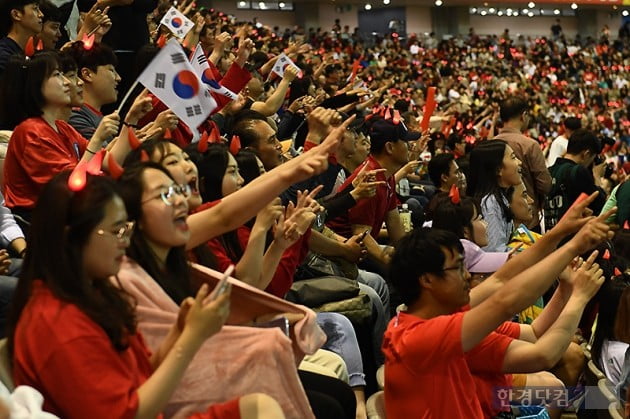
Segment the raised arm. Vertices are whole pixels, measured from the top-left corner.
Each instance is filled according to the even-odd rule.
[[[517,275],[483,302],[466,313],[464,317],[462,332],[462,342],[464,351],[471,349],[489,333],[514,314],[520,311],[535,301],[551,284],[574,257],[589,250],[608,238],[612,233],[609,227],[605,222],[605,215],[592,219],[567,243],[539,262]]]
[[[329,153],[334,152],[347,128],[355,117],[351,117],[338,127],[333,130],[322,144],[262,175],[240,190],[226,197],[217,205],[204,211],[189,216],[188,221],[190,228],[191,236],[187,245],[187,250],[193,248],[225,232],[235,229],[253,217],[275,197],[291,185],[311,177],[323,171],[327,166]]]

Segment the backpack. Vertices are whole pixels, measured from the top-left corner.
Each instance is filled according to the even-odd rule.
[[[548,231],[556,225],[560,219],[566,212],[569,208],[572,202],[570,202],[566,185],[566,181],[575,173],[575,168],[580,166],[568,163],[558,165],[554,165],[549,168],[550,173],[552,177],[552,185],[550,193],[546,197],[544,205],[544,216],[545,230]]]

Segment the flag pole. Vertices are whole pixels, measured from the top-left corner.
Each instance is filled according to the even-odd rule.
[[[136,88],[138,84],[138,80],[136,80],[127,92],[117,109],[116,112],[120,114],[121,111],[124,105],[129,98],[129,97],[134,89]]]

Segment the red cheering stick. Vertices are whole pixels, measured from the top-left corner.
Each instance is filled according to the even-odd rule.
[[[618,269],[620,268],[615,267],[614,270],[614,276],[621,276],[622,274],[622,272]]]
[[[147,150],[141,150],[140,155],[140,161],[143,162],[149,162],[150,160],[150,159],[146,151]]]
[[[36,47],[36,51],[43,51],[44,49],[44,45],[42,39],[39,39],[39,40]]]
[[[630,230],[630,227],[629,222],[627,219],[624,223],[623,228],[625,230]]]
[[[605,260],[609,260],[611,255],[610,254],[610,253],[609,249],[606,249],[602,257]]]
[[[387,120],[391,119],[391,115],[389,107],[387,107],[384,115],[384,119]]]
[[[429,87],[427,93],[427,98],[425,104],[425,112],[424,112],[420,127],[421,127],[421,132],[425,132],[429,126],[430,119],[436,107],[435,98],[436,87]]]
[[[164,132],[163,139],[169,140],[172,139],[172,135],[170,130],[167,127]]]
[[[571,210],[573,208],[580,203],[589,197],[589,195],[585,193],[581,193],[571,206],[569,208],[565,214],[561,219],[562,220]]]

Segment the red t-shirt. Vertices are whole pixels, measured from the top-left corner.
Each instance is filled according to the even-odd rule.
[[[502,408],[502,402],[498,397],[498,391],[501,387],[506,389],[512,387],[512,375],[502,373],[504,356],[510,343],[520,336],[520,327],[517,323],[505,322],[476,346],[466,354],[466,361],[475,381],[477,392],[485,418],[492,418],[503,410],[509,411],[509,407]],[[488,359],[493,359],[493,363],[488,363]]]
[[[88,141],[70,125],[64,121],[56,120],[57,132],[45,121],[39,117],[33,117],[25,120],[16,127],[10,139],[4,164],[5,197],[7,208],[19,207],[31,209],[35,206],[37,199],[46,183],[59,173],[67,169],[72,169],[77,165],[86,149]]]
[[[308,241],[311,234],[310,228],[306,233],[291,246],[285,250],[278,265],[271,281],[264,291],[283,299],[293,283],[294,276],[298,265],[302,263],[308,251]],[[214,238],[206,243],[215,257],[218,265],[216,269],[224,272],[230,264],[238,263],[238,260],[233,260],[228,256],[227,252],[222,243],[218,238]],[[242,226],[237,229],[237,235],[239,243],[242,249],[246,248],[252,230],[246,226]]]
[[[106,333],[74,304],[66,303],[55,297],[43,282],[36,280],[30,300],[20,316],[15,335],[13,377],[16,385],[29,385],[41,392],[44,398],[44,410],[65,418],[134,418],[139,404],[137,390],[151,374],[150,354],[139,332],[129,337],[129,347],[123,352],[116,351]]]
[[[399,202],[395,192],[395,180],[393,175],[386,178],[384,173],[379,173],[376,177],[376,181],[385,181],[385,184],[377,187],[375,196],[367,199],[359,200],[355,206],[348,210],[347,214],[329,221],[327,224],[332,230],[344,237],[352,237],[352,225],[363,225],[370,226],[371,230],[370,234],[376,239],[378,236],[386,216],[389,211],[396,209]],[[364,165],[359,165],[351,175],[346,180],[338,190],[342,191],[351,184]],[[367,166],[366,171],[383,168],[370,154],[367,159],[365,165]]]
[[[390,419],[423,418],[479,418],[483,416],[481,406],[475,388],[475,382],[468,367],[462,346],[461,333],[464,311],[453,314],[440,316],[426,320],[403,312],[391,320],[385,333],[383,343],[383,352],[385,356],[385,400],[386,416]],[[502,359],[503,354],[499,349],[494,352],[490,350],[481,354],[486,357],[485,362],[493,365],[498,357]]]
[[[31,297],[20,317],[15,334],[13,368],[12,373],[16,385],[28,385],[38,390],[44,397],[44,410],[63,418],[134,418],[139,405],[138,389],[151,375],[150,353],[139,331],[129,337],[129,347],[121,352],[116,351],[104,330],[75,305],[65,302],[54,296],[46,284],[41,281],[35,281]],[[227,402],[210,406],[206,411],[192,414],[189,419],[240,419],[239,398]]]

